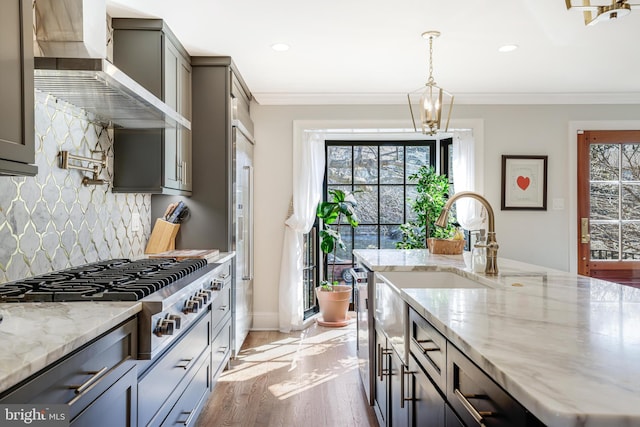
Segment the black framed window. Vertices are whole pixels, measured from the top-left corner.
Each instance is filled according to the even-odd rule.
[[[451,138],[438,140],[373,141],[325,140],[326,165],[323,196],[326,201],[329,189],[339,189],[350,192],[358,192],[355,196],[358,202],[357,213],[360,223],[359,227],[352,229],[349,225],[341,226],[340,231],[347,249],[337,251],[335,265],[336,273],[335,278],[342,284],[354,285],[348,271],[354,264],[352,249],[395,249],[395,243],[401,240],[400,225],[415,219],[409,203],[416,195],[415,184],[408,178],[424,165],[430,165],[439,172],[448,176],[453,189],[452,159],[453,155],[453,142]],[[313,230],[305,236],[304,257],[304,302],[305,318],[318,312],[314,291],[320,280],[319,264],[327,272],[326,277],[331,277],[332,254],[322,261],[323,254],[318,248],[317,233],[319,229],[315,225]]]
[[[330,189],[339,189],[350,192],[357,192],[355,196],[358,203],[356,210],[360,223],[359,227],[353,229],[348,225],[342,226],[340,232],[346,244],[346,250],[338,250],[336,254],[335,277],[342,283],[351,284],[352,280],[347,271],[354,265],[352,253],[352,249],[395,249],[396,243],[401,240],[400,225],[416,218],[408,202],[416,195],[415,184],[408,178],[424,165],[429,165],[451,177],[450,171],[452,147],[451,138],[440,141],[435,140],[405,141],[355,141],[329,140],[325,141],[326,153],[326,169],[324,191],[325,200]],[[332,273],[332,264],[329,258],[323,266],[329,278]],[[435,155],[440,149],[440,156]]]
[[[315,289],[318,285],[318,279],[319,275],[318,260],[317,225],[314,225],[310,232],[303,236],[303,288],[304,320],[318,312],[319,308],[316,301]]]

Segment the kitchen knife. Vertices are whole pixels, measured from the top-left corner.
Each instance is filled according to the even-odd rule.
[[[176,203],[173,203],[169,204],[164,214],[164,217],[163,217],[165,221],[169,221],[169,219],[171,216],[171,215],[175,209],[178,205],[177,201]]]
[[[177,223],[178,221],[179,216],[182,212],[186,206],[182,201],[180,201],[173,211],[168,219],[169,222],[173,223]]]
[[[176,221],[176,223],[182,223],[189,215],[189,208],[186,206],[185,205],[183,209],[178,215]]]

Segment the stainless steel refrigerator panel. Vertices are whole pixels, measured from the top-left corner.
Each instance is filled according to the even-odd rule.
[[[238,353],[252,325],[253,314],[253,143],[250,136],[245,135],[239,128],[234,127],[233,132],[234,160],[234,201],[233,205],[235,209],[234,222],[234,235],[233,240],[235,245],[236,259],[236,280],[234,309],[235,327],[233,333],[233,355]]]

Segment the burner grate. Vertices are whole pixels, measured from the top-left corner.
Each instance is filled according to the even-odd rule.
[[[170,258],[168,259],[145,259],[133,261],[126,259],[116,259],[98,262],[38,276],[6,284],[0,286],[0,301],[82,301],[93,300],[116,301],[134,301],[145,297],[206,266],[206,260],[198,259],[178,261]]]

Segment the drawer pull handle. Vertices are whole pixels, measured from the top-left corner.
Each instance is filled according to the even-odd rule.
[[[400,409],[404,409],[405,405],[405,401],[412,401],[415,399],[412,397],[405,397],[405,375],[411,375],[415,373],[416,372],[405,370],[405,366],[401,362],[400,384]]]
[[[186,420],[178,423],[185,425],[183,426],[187,426],[190,425],[192,420],[195,413],[195,411],[182,411],[183,416],[184,415],[187,415],[187,418],[185,419]]]
[[[182,368],[186,371],[193,360],[193,358],[188,358],[190,359],[181,359],[180,363],[174,366],[177,368]]]
[[[486,399],[489,398],[485,395],[477,395],[473,394],[464,396],[458,389],[454,389],[454,394],[458,397],[465,408],[470,414],[478,424],[484,425],[483,422],[483,418],[492,416],[496,415],[490,411],[479,411],[469,402],[468,398]]]
[[[377,360],[378,376],[381,382],[383,378],[382,369],[382,348],[380,344],[378,342],[377,347],[377,351],[378,355]]]
[[[381,371],[381,380],[382,380],[384,376],[390,376],[391,374],[391,367],[384,368],[384,366]],[[381,347],[381,357],[388,356],[392,354],[393,350],[387,349],[385,349]],[[381,359],[381,364],[382,366],[382,361],[385,359]],[[387,363],[389,363],[388,358],[387,359]]]
[[[227,351],[228,347],[226,346],[222,347],[221,346],[218,350],[219,353],[225,353]]]
[[[227,305],[222,305],[224,306],[221,306],[217,309],[221,311],[226,311],[227,309]]]
[[[383,366],[384,362],[383,356],[386,356],[392,354],[392,350],[390,350],[384,349],[379,343],[377,344],[378,348],[378,376],[380,379],[380,381],[382,381],[384,376],[385,376],[389,375],[389,368],[385,369]]]
[[[430,339],[426,339],[428,340],[415,340],[415,341],[423,353],[425,353],[437,351],[441,351],[441,348],[435,345],[434,341]],[[434,343],[434,347],[426,347],[422,345],[424,343]]]
[[[97,381],[108,369],[106,366],[98,371],[89,371],[85,373],[92,376],[83,383],[79,385],[71,385],[67,387],[74,390],[75,390],[75,394],[80,394],[85,391],[88,387]]]

